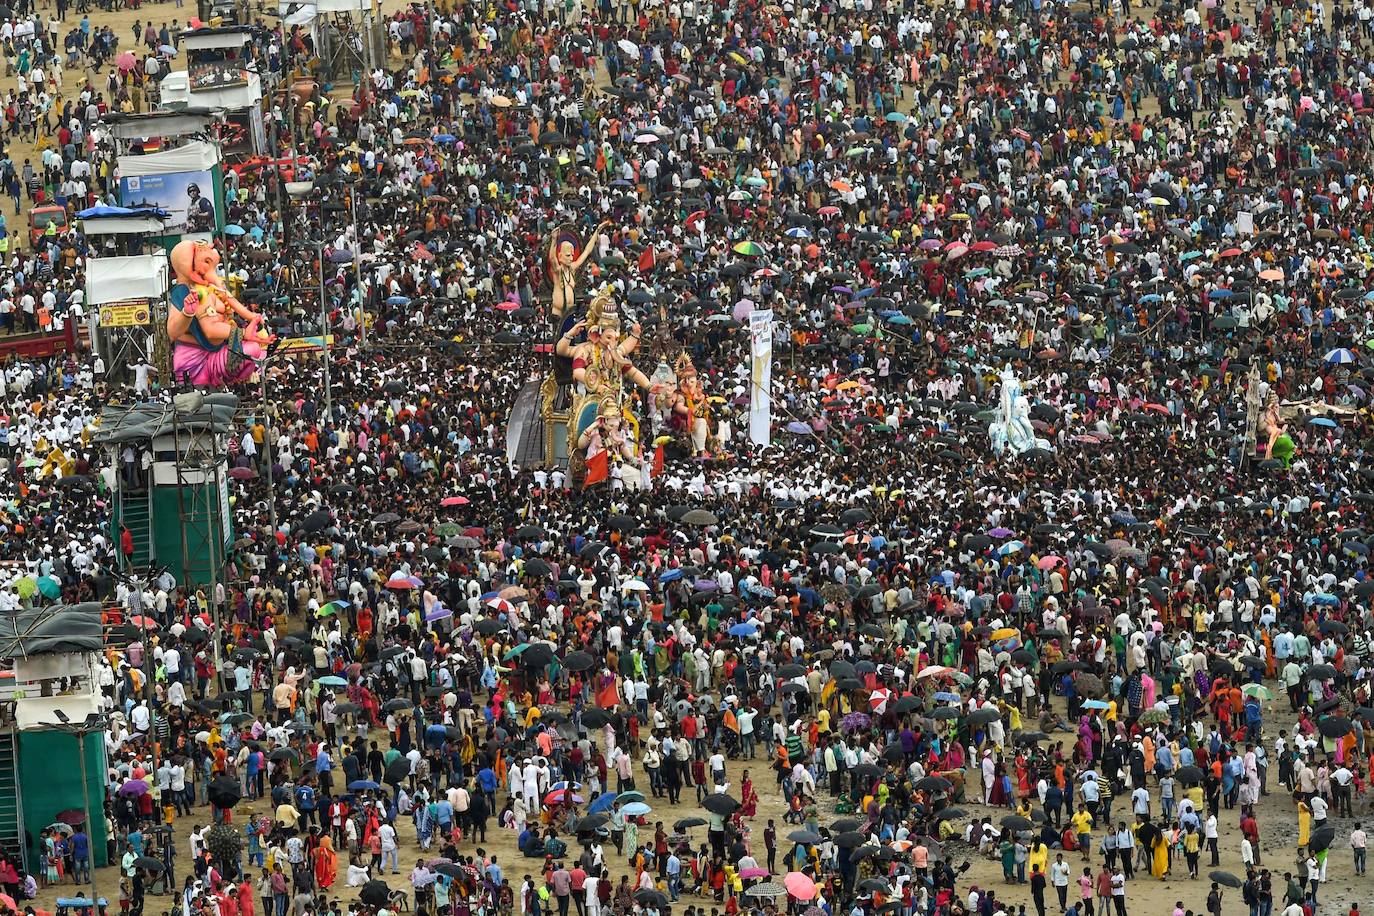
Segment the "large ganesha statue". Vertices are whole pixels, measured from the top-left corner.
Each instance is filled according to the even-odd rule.
[[[170,291],[167,330],[172,346],[173,377],[179,382],[212,387],[245,381],[255,372],[273,338],[262,326],[262,316],[249,309],[230,293],[218,270],[220,256],[213,246],[204,242],[183,240],[172,249],[170,259],[175,281]]]

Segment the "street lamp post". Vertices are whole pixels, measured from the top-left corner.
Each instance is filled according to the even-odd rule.
[[[266,482],[268,490],[268,509],[273,541],[271,549],[276,550],[277,518],[275,503],[274,474],[272,444],[273,430],[267,394],[267,359],[259,365],[261,405],[265,430],[264,435],[264,453],[266,472]]]
[[[59,724],[49,724],[50,728],[71,735],[77,739],[83,806],[88,832],[88,862],[93,911],[91,916],[100,916],[100,896],[97,883],[97,870],[95,866],[94,835],[87,778],[87,763],[85,749],[85,740],[88,735],[107,731],[109,718],[101,714],[91,714],[83,723],[72,723],[61,709],[55,709],[54,714],[59,720]]]
[[[325,282],[325,261],[324,254],[325,242],[322,237],[317,244],[317,250],[319,270],[320,320],[324,371],[326,422],[332,422],[332,392],[330,362],[331,358],[330,347],[328,313]]]

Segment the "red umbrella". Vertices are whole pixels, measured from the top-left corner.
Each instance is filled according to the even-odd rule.
[[[705,221],[707,215],[705,210],[697,210],[688,215],[684,221],[684,225],[690,228],[695,223],[699,221]]]
[[[466,497],[460,496],[451,496],[444,498],[441,502],[441,506],[446,507],[451,507],[468,505],[470,502]]]

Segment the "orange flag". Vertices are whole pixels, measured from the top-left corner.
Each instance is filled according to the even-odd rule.
[[[620,699],[617,677],[607,677],[601,688],[597,690],[595,698],[598,706],[604,709],[616,709]]]
[[[662,443],[656,447],[651,471],[651,477],[656,477],[661,476],[664,470],[665,462],[665,447]]]
[[[593,485],[608,480],[609,476],[609,450],[603,450],[595,455],[588,458],[586,464],[586,472],[583,483],[583,489],[587,489]]]
[[[649,245],[641,254],[638,259],[638,267],[641,273],[647,273],[653,270],[656,262],[655,257],[655,251],[653,247]]]

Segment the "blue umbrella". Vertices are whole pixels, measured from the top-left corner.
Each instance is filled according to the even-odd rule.
[[[582,784],[579,782],[569,782],[565,780],[554,783],[549,787],[550,791],[565,790],[571,786],[574,790],[582,788]]]
[[[624,806],[621,810],[625,816],[634,817],[643,816],[651,813],[652,809],[646,804],[642,802],[632,802]]]
[[[1083,708],[1097,710],[1105,710],[1110,708],[1110,704],[1101,700],[1088,700],[1082,704]]]
[[[614,804],[617,797],[616,793],[607,793],[599,796],[591,802],[588,809],[588,813],[594,814],[609,811]]]
[[[1338,428],[1337,422],[1328,417],[1319,416],[1309,419],[1309,425],[1330,428]]]
[[[349,783],[347,788],[351,791],[356,791],[375,790],[380,788],[379,784],[371,780],[361,779]]]
[[[346,687],[348,683],[346,679],[335,675],[328,675],[318,679],[319,683],[324,686],[337,687]]]
[[[1024,550],[1025,546],[1023,542],[1017,540],[1013,540],[1006,543],[998,548],[998,554],[1002,556],[1007,556]]]
[[[942,691],[934,694],[933,697],[936,701],[945,702],[960,702],[961,698],[959,694],[946,691]]]
[[[411,302],[408,297],[400,295],[394,295],[387,298],[386,304],[396,306],[402,306],[407,305]]]
[[[679,568],[674,568],[659,575],[659,583],[667,583],[679,580],[683,577],[683,571]]]
[[[1324,358],[1326,362],[1334,364],[1348,364],[1356,361],[1356,356],[1352,351],[1346,348],[1335,348],[1325,354]]]
[[[757,625],[751,621],[744,622],[732,625],[729,629],[729,635],[740,637],[752,637],[757,635],[758,630]]]
[[[432,138],[437,142],[446,143],[451,143],[456,142],[457,138],[455,135],[445,133],[436,135]]]
[[[226,224],[223,231],[225,235],[237,237],[246,234],[246,230],[242,227],[236,224]]]

